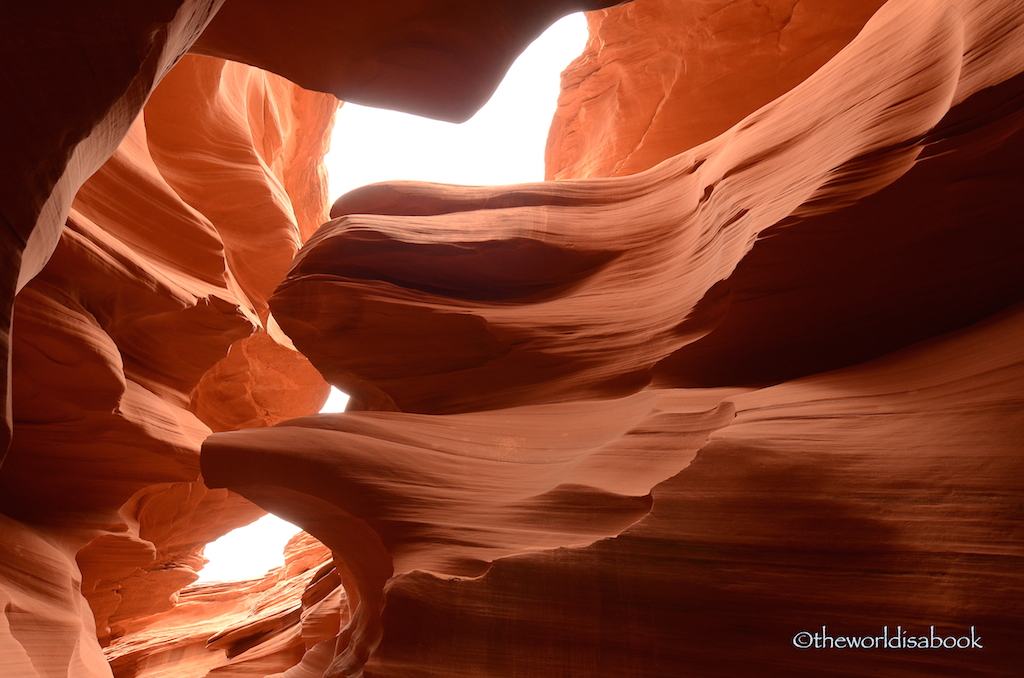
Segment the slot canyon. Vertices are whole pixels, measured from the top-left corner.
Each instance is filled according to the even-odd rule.
[[[1001,0],[396,0],[371,7],[355,0],[46,0],[4,7],[2,61],[0,344],[6,352],[0,449],[0,672],[3,678],[804,678],[1021,676],[1024,641],[1024,1]],[[460,123],[482,107],[517,56],[556,19],[585,10],[591,36],[585,50],[566,70],[546,149],[546,181],[504,186],[457,186],[401,179],[359,187],[330,204],[323,162],[338,106],[353,102]],[[288,543],[285,565],[253,580],[195,585],[206,544],[270,511],[304,529]],[[352,396],[346,413],[317,414],[332,385]]]

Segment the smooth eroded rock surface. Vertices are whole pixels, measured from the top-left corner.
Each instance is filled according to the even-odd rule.
[[[340,616],[346,596],[331,565],[329,551],[309,535],[300,533],[290,541],[285,551],[285,564],[260,578],[237,582],[212,582],[185,588],[170,611],[144,616],[135,621],[136,630],[111,644],[105,651],[115,678],[126,676],[137,678],[168,675],[227,676],[265,675],[289,668],[310,651],[335,636],[345,620]]]
[[[634,174],[711,139],[806,79],[855,37],[884,0],[799,0],[680,2],[669,0],[636,0],[631,3],[590,14],[591,40],[586,50],[567,70],[547,150],[547,177],[560,179]]]
[[[284,330],[324,374],[370,406],[428,413],[456,412],[634,391],[646,383],[712,386],[761,383],[849,365],[979,320],[1022,298],[1021,244],[1016,193],[1006,188],[1019,174],[1020,115],[1011,103],[1022,85],[1010,60],[1002,56],[1020,39],[999,7],[981,2],[966,21],[955,4],[945,12],[902,2],[879,14],[852,44],[810,78],[722,135],[638,175],[517,187],[498,199],[498,189],[397,184],[366,187],[338,202],[329,221],[303,250],[271,303]]]
[[[575,4],[536,3],[526,11],[426,2],[376,8],[334,3],[330,9],[380,27],[375,35],[318,42],[310,34],[338,27],[317,17],[323,2],[231,14],[216,0],[210,2],[104,3],[48,3],[5,8],[2,87],[9,97],[0,142],[3,160],[0,214],[6,224],[0,297],[0,345],[4,353],[0,448],[0,510],[3,514],[0,640],[6,670],[36,678],[110,675],[100,645],[139,640],[151,617],[173,613],[181,589],[195,578],[204,544],[263,511],[230,491],[205,487],[199,475],[199,444],[212,431],[259,427],[317,411],[328,385],[281,331],[266,304],[302,242],[328,217],[322,161],[338,100],[242,63],[185,54],[214,19],[217,25],[203,45],[224,44],[223,36],[245,34],[253,59],[299,80],[324,73],[325,62],[302,49],[318,43],[322,57],[340,54],[357,41],[356,52],[389,67],[390,55],[422,52],[424,30],[446,54],[439,60],[414,58],[414,79],[400,63],[398,79],[328,69],[329,91],[372,90],[395,103],[413,99],[426,109],[469,115],[532,36]],[[340,589],[334,588],[296,644],[293,638],[226,664],[228,674],[287,668],[305,656],[333,658],[317,639],[337,636]],[[118,665],[119,675],[131,675],[147,662],[138,642],[129,661]],[[303,40],[279,41],[295,17],[306,17]],[[217,642],[232,656],[252,638],[243,632]],[[274,57],[283,53],[300,55],[298,70]],[[421,85],[446,81],[468,96]],[[400,16],[411,20],[408,31],[398,30]]]
[[[1024,431],[1019,389],[1024,356],[1018,346],[1024,311],[1019,305],[991,322],[855,367],[726,397],[736,417],[714,433],[685,470],[653,488],[651,512],[617,537],[583,547],[522,554],[497,561],[482,577],[468,582],[419,571],[394,580],[387,591],[383,641],[366,668],[370,676],[403,676],[414,666],[420,676],[539,676],[561,671],[594,676],[762,675],[768,663],[774,676],[931,676],[940,671],[963,675],[1013,676],[1022,657],[1019,639],[1021,530],[1019,442]],[[794,648],[793,637],[801,631],[819,632],[824,624],[833,636],[897,634],[897,624],[909,635],[963,636],[974,625],[984,651],[817,651]]]
[[[556,20],[569,13],[611,6],[623,0],[522,0],[513,5],[499,0],[399,0],[382,4],[312,0],[284,4],[268,0],[228,0],[192,49],[199,53],[237,60],[276,72],[309,89],[332,93],[347,101],[458,122],[468,119],[487,101],[518,54]]]
[[[1018,228],[1022,114],[1024,12],[1004,2],[887,2],[828,63],[723,132],[640,173],[492,189],[400,182],[365,187],[339,199],[328,222],[306,244],[270,304],[281,326],[327,378],[355,395],[363,412],[299,419],[268,429],[214,434],[203,445],[204,476],[296,521],[331,547],[350,591],[352,621],[326,676],[730,676],[756,674],[769,664],[785,675],[1013,675],[1023,656],[1018,648],[1021,472],[1020,305],[1024,300],[1024,248]],[[793,636],[824,625],[838,634],[875,635],[885,627],[960,635],[985,628],[985,652],[835,654],[797,649]]]
[[[265,513],[233,492],[207,489],[199,475],[199,444],[214,430],[264,426],[319,409],[328,386],[276,327],[266,302],[304,237],[326,217],[322,157],[337,102],[331,96],[307,92],[271,73],[206,57],[185,57],[159,88],[114,154],[79,191],[58,245],[45,267],[18,295],[12,348],[13,443],[0,471],[0,510],[38,539],[55,539],[64,559],[58,576],[75,584],[65,593],[76,614],[58,621],[42,607],[19,603],[7,611],[7,623],[29,628],[50,643],[23,641],[15,629],[1,642],[18,644],[39,676],[104,675],[108,670],[99,646],[138,631],[138,619],[173,609],[180,589],[196,579],[205,543]],[[83,625],[76,633],[86,640],[64,643],[72,619]],[[55,586],[56,573],[36,586]],[[4,577],[0,589],[21,584]],[[220,177],[220,186],[203,176]]]
[[[0,661],[15,678],[485,678],[742,676],[1016,676],[1024,660],[1021,640],[1024,401],[1024,239],[1020,227],[1024,140],[1024,8],[1006,0],[927,0],[590,4],[591,45],[567,72],[548,150],[549,181],[518,186],[462,187],[395,180],[342,195],[328,214],[321,163],[337,100],[298,85],[447,119],[475,109],[526,41],[575,4],[411,0],[385,5],[227,2],[69,8],[47,24],[41,8],[13,9],[13,92],[30,91],[5,134],[6,297],[14,438],[0,471]],[[252,581],[193,586],[205,543],[268,510],[306,529],[288,545],[286,566]],[[825,626],[832,636],[977,635],[983,647],[945,650],[816,650],[793,644]],[[327,393],[326,379],[355,397],[346,414],[314,415]]]

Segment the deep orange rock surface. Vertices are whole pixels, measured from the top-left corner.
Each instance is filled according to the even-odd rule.
[[[546,675],[555,670],[595,676],[677,676],[686,671],[708,676],[772,675],[801,676],[929,676],[938,673],[1012,676],[1019,662],[1020,542],[1020,437],[1024,427],[1017,396],[1006,395],[1007,383],[1020,383],[1023,362],[1017,339],[1024,316],[1018,306],[995,321],[855,367],[739,394],[717,394],[736,416],[710,436],[686,469],[653,488],[650,513],[616,537],[584,547],[525,553],[496,561],[482,577],[463,581],[442,572],[412,572],[389,583],[383,615],[383,640],[367,666],[368,676],[401,676],[413,666],[423,676]],[[927,635],[932,624],[945,636],[983,628],[985,650],[936,653],[810,651],[793,647],[796,633],[826,626],[833,635],[875,635],[887,624]],[[663,435],[673,429],[663,423],[654,430]]]
[[[505,191],[501,202],[493,189],[393,185],[368,187],[338,201],[328,222],[300,254],[273,303],[283,328],[324,374],[373,406],[429,413],[464,411],[632,391],[649,382],[673,386],[761,383],[842,367],[981,319],[1021,299],[1021,236],[1016,226],[1017,200],[1005,185],[1016,172],[1019,119],[1003,106],[1020,88],[1006,59],[957,57],[962,42],[979,54],[1002,55],[1008,38],[983,44],[984,33],[965,36],[959,18],[901,4],[881,15],[850,46],[803,84],[754,113],[728,132],[640,174],[620,178],[537,184]],[[979,4],[995,30],[1004,31],[1005,14]],[[969,180],[997,166],[1000,178],[989,183]],[[914,22],[916,32],[907,36],[901,22]],[[978,208],[965,202],[978,194],[985,197]],[[937,197],[935,185],[950,187]]]
[[[5,321],[11,317],[11,447],[0,471],[0,660],[15,678],[328,678],[551,676],[1016,676],[1023,662],[1024,460],[1024,236],[1019,228],[1024,149],[1024,8],[1005,0],[677,3],[645,0],[591,14],[592,42],[569,71],[549,145],[549,182],[507,187],[458,187],[399,181],[364,187],[338,199],[328,216],[321,161],[337,100],[290,83],[450,119],[471,112],[524,43],[573,4],[532,2],[507,14],[500,4],[411,0],[383,8],[351,4],[225,2],[124,6],[13,10],[9,91],[28,92],[4,135]],[[192,586],[205,543],[267,510],[302,526],[283,568],[246,582]],[[832,635],[978,633],[981,650],[800,650],[793,637],[826,626]],[[312,416],[327,393],[324,378],[354,395],[353,412]]]
[[[180,589],[195,580],[204,544],[264,512],[232,492],[206,489],[199,477],[199,444],[214,430],[267,425],[316,410],[326,396],[327,384],[276,328],[266,301],[302,241],[325,217],[324,177],[320,164],[337,101],[332,96],[307,92],[281,78],[247,66],[204,57],[185,57],[158,89],[115,153],[78,191],[61,239],[45,267],[17,296],[12,364],[14,439],[0,472],[0,507],[11,527],[5,529],[0,587],[8,598],[4,643],[40,675],[109,675],[99,644],[136,632],[138,619],[173,609]],[[67,602],[47,602],[45,590],[68,589]],[[80,610],[78,616],[45,612],[51,604]],[[29,567],[34,557],[50,559],[53,567]]]
[[[327,377],[379,412],[296,420],[271,429],[212,435],[203,446],[205,477],[307,525],[351,568],[345,587],[360,592],[350,644],[338,654],[331,675],[352,675],[370,649],[366,676],[616,675],[751,675],[768,662],[782,675],[931,675],[937,669],[1011,676],[1022,655],[1012,647],[1021,585],[1013,573],[1020,556],[1020,352],[1015,348],[1024,283],[1017,199],[1006,183],[1020,179],[1021,81],[1024,14],[999,3],[894,2],[878,11],[853,41],[804,81],[706,142],[630,176],[497,189],[398,183],[363,188],[338,201],[327,224],[305,246],[271,303],[282,327]],[[893,619],[904,628],[988,629],[987,653],[843,658],[795,649],[793,635],[822,626],[872,634]],[[572,520],[586,506],[586,533]]]
[[[631,3],[590,14],[591,40],[586,50],[564,75],[562,92],[547,149],[547,177],[560,179],[634,174],[723,133],[743,118],[799,84],[848,44],[884,0],[714,0],[702,2],[674,2],[670,0],[635,0]]]
[[[223,0],[162,0],[143,5],[127,0],[112,2],[89,0],[85,2],[29,3],[7,8],[0,57],[6,65],[1,74],[0,86],[17,105],[5,106],[0,144],[0,202],[4,224],[0,253],[5,263],[0,284],[0,347],[9,358],[14,295],[43,268],[58,242],[72,202],[79,188],[115,151],[152,90],[205,28]],[[2,390],[4,420],[0,424],[0,455],[5,452],[10,439],[9,360],[0,362],[7,387]]]
[[[336,573],[330,565],[330,552],[310,535],[301,533],[288,542],[285,565],[260,578],[238,582],[215,582],[195,585],[182,590],[173,611],[145,616],[136,620],[136,630],[117,640],[104,650],[114,675],[142,678],[161,675],[236,676],[265,675],[290,668],[306,654],[322,654],[324,643],[336,636],[345,619],[341,617],[346,597]]]
[[[450,2],[439,0],[407,0],[382,6],[308,0],[289,4],[216,0],[162,0],[141,5],[130,0],[104,1],[89,0],[9,7],[4,29],[14,38],[0,45],[4,68],[0,86],[20,103],[5,110],[0,155],[5,158],[0,176],[0,211],[5,223],[0,251],[5,262],[0,283],[0,346],[9,356],[14,295],[45,266],[59,240],[74,197],[85,181],[114,153],[155,88],[187,51],[236,59],[285,75],[302,85],[364,101],[447,118],[467,117],[486,100],[518,53],[549,24],[570,11],[609,6],[610,0],[535,0],[513,12],[499,2]],[[322,135],[297,129],[279,129],[292,144],[323,143]],[[9,391],[2,391],[4,419],[0,422],[0,451],[5,451],[10,439]],[[316,183],[298,174],[290,188],[307,191]],[[233,119],[239,111],[210,111],[206,117]],[[245,86],[227,76],[225,88]],[[187,137],[202,128],[176,130]],[[175,103],[160,105],[166,116]],[[237,90],[228,96],[245,98],[246,92]],[[172,127],[188,118],[177,118],[166,123]]]

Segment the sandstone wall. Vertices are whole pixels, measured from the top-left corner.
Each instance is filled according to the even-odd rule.
[[[510,15],[499,2],[465,3],[459,8],[428,0],[371,8],[313,2],[255,8],[242,2],[56,2],[5,8],[2,86],[9,98],[0,132],[0,210],[5,222],[0,300],[0,346],[4,351],[0,427],[0,596],[4,601],[0,638],[5,665],[18,676],[109,676],[100,645],[135,638],[174,610],[179,590],[194,579],[204,543],[263,512],[237,495],[205,487],[199,477],[198,445],[210,432],[264,426],[318,409],[328,386],[277,327],[266,303],[302,241],[327,219],[321,161],[337,101],[250,66],[186,52],[255,60],[318,89],[360,99],[359,89],[394,93],[403,108],[450,117],[465,114],[495,87],[504,70],[529,39],[573,4],[544,2]],[[237,634],[200,652],[210,667],[239,652]],[[290,666],[302,653],[291,640],[268,654]],[[344,33],[369,24],[380,26],[374,40],[352,41]],[[134,653],[116,669],[131,675],[145,663]],[[297,72],[273,54],[302,54]],[[231,40],[241,35],[252,54],[232,53]],[[466,97],[433,86],[444,81],[466,88]],[[304,40],[279,40],[285,28],[298,30]],[[336,586],[329,589],[334,613],[341,609]],[[330,40],[309,39],[327,29]],[[417,52],[440,59],[407,58]],[[221,614],[215,600],[208,614]]]
[[[320,163],[337,101],[255,67],[266,66],[302,85],[450,119],[471,112],[521,46],[571,3],[526,3],[514,17],[498,2],[412,0],[383,6],[227,2],[99,10],[86,3],[51,20],[32,7],[11,14],[29,44],[10,79],[28,95],[3,141],[13,149],[1,200],[11,235],[6,254],[13,442],[0,470],[0,653],[11,676],[37,678],[632,676],[1015,676],[1024,662],[1021,637],[1022,580],[1024,237],[1019,226],[1024,149],[1024,8],[1006,0],[636,3],[592,13],[588,52],[568,71],[548,150],[551,181],[512,187],[455,187],[399,181],[359,188],[327,210]],[[286,566],[255,581],[190,588],[205,542],[269,509],[308,530],[290,543]],[[883,626],[960,635],[975,627],[984,650],[825,652],[795,648],[794,634],[825,625],[836,635],[876,635]],[[312,416],[327,393],[324,378],[355,395],[354,412]],[[74,62],[45,92],[32,83]],[[82,99],[58,108],[53,91]]]
[[[560,179],[634,174],[723,133],[749,114],[796,86],[846,46],[858,33],[884,0],[768,0],[677,2],[670,0],[635,0],[631,3],[588,14],[592,38],[585,51],[567,70],[547,150],[547,177]]]
[[[325,180],[321,162],[337,102],[332,96],[307,92],[279,77],[248,66],[205,57],[185,57],[155,92],[112,157],[80,188],[53,257],[17,296],[12,352],[13,442],[0,472],[0,508],[18,529],[4,530],[4,555],[48,557],[43,545],[61,556],[59,567],[8,571],[1,587],[20,594],[4,614],[11,633],[5,639],[39,675],[102,675],[109,670],[98,647],[132,631],[140,618],[171,609],[181,588],[195,579],[204,544],[264,512],[231,492],[206,489],[199,477],[199,444],[213,431],[266,425],[317,410],[327,395],[326,382],[274,327],[266,301],[303,240],[326,217]],[[46,613],[47,599],[31,590],[58,586],[81,618],[60,620]],[[59,638],[80,623],[82,640],[63,648]]]
[[[750,111],[735,107],[736,124],[692,148],[667,150],[660,165],[621,176],[482,189],[401,182],[365,187],[336,202],[331,220],[306,244],[270,303],[282,327],[328,379],[349,389],[369,411],[298,419],[269,429],[214,434],[203,445],[204,476],[302,524],[333,549],[352,602],[352,624],[327,675],[406,676],[850,676],[1013,675],[1019,663],[1021,495],[1020,330],[1024,264],[1016,183],[1022,179],[1024,12],[1012,2],[895,0],[878,10],[847,45],[794,87]],[[963,636],[972,626],[988,634],[984,651],[839,653],[797,649],[794,635],[822,627],[851,635],[880,634],[884,625]],[[612,138],[599,140],[595,154],[614,163],[632,157]],[[628,68],[612,48],[608,68]]]

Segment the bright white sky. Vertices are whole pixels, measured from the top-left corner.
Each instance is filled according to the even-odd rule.
[[[585,47],[588,29],[583,14],[577,13],[560,20],[541,36],[517,60],[490,101],[471,120],[459,125],[345,103],[339,110],[326,163],[329,175],[329,192],[332,202],[345,192],[370,183],[389,180],[414,180],[475,185],[520,183],[544,180],[544,148],[560,88],[560,73]],[[270,514],[245,527],[237,529],[206,546],[205,555],[211,561],[203,568],[197,583],[255,578],[283,564],[283,546],[300,529]],[[343,412],[347,396],[335,388],[321,412]]]
[[[519,57],[489,102],[469,121],[456,125],[395,112],[344,103],[337,116],[330,151],[326,159],[329,175],[329,191],[332,201],[349,190],[374,182],[402,179],[476,185],[520,183],[543,180],[545,144],[560,90],[560,73],[585,47],[588,33],[584,14],[576,13],[556,22]]]
[[[206,546],[204,555],[210,561],[200,572],[197,584],[218,581],[234,581],[260,577],[268,571],[284,564],[283,553],[288,540],[298,532],[300,528],[270,513],[248,525],[232,531]],[[349,397],[333,386],[327,401],[319,412],[332,413],[343,412]]]

